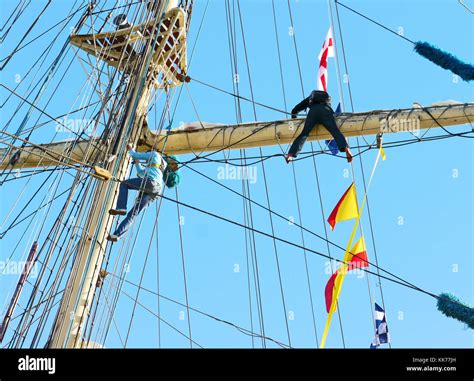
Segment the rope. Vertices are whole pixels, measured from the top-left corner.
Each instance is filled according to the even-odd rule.
[[[189,166],[187,168],[224,188],[256,205],[263,209],[267,210],[273,214],[286,221],[287,221],[287,218],[280,214],[272,210],[244,195],[221,183]],[[341,250],[345,250],[345,248],[335,243],[312,231],[297,223],[293,223],[298,227],[301,227],[305,231],[316,237],[337,248]],[[375,264],[368,262],[371,265],[378,268]],[[381,270],[388,273],[394,276],[394,275],[385,270]],[[333,258],[328,256],[329,260]],[[355,253],[349,253],[354,255]]]
[[[337,5],[339,5],[362,17],[367,20],[382,28],[395,35],[413,44],[414,46],[415,42],[402,35],[401,35],[389,28],[378,22],[367,16],[366,16],[350,7],[346,5],[345,5],[337,0],[334,0],[336,4],[336,11],[337,9]]]
[[[239,95],[239,82],[234,79],[238,72],[237,64],[238,65],[236,50],[237,41],[235,28],[236,22],[232,23],[232,18],[230,12],[230,4],[227,0],[225,3],[226,15],[226,21],[229,51],[230,67],[230,72],[232,80],[233,92]],[[262,337],[265,337],[265,324],[261,289],[260,284],[260,273],[258,265],[258,260],[255,236],[252,232],[250,236],[252,240],[251,253],[253,275],[256,298],[260,332]],[[242,122],[242,111],[239,98],[234,98],[234,104],[237,123]],[[253,215],[250,203],[244,212],[244,218],[248,221],[249,225],[253,227]],[[243,179],[244,192],[247,192],[250,196],[250,188],[248,179]],[[240,154],[241,161],[245,164],[246,162],[246,151],[241,149]],[[262,338],[262,347],[266,349],[266,340]],[[251,305],[251,299],[249,299],[249,305]],[[248,272],[248,278],[250,275]]]
[[[134,283],[125,279],[122,280],[127,283],[136,287],[140,288],[145,291],[156,296],[160,299],[163,299],[183,307],[189,308],[192,311],[221,323],[225,324],[237,329],[241,333],[252,336],[252,338],[263,338],[272,342],[284,348],[290,348],[290,346],[267,336],[264,337],[256,333],[241,326],[201,310],[180,302],[174,299]],[[111,273],[112,277],[120,278],[119,276]]]
[[[17,52],[18,48],[24,40],[33,29],[43,14],[49,6],[51,4],[52,0],[48,0],[48,2],[44,7],[36,18],[27,30],[17,45],[11,54],[1,61],[5,61],[1,67],[0,68],[2,71],[14,55]]]
[[[192,349],[192,341],[191,324],[190,309],[189,307],[188,292],[185,261],[183,240],[180,210],[178,202],[176,204],[177,209],[178,225],[180,244],[181,258],[183,275],[184,287],[187,313],[188,323],[188,330],[190,342],[190,346]],[[177,187],[176,190],[176,200],[179,201],[179,195]]]
[[[364,168],[362,160],[362,156],[359,155],[359,162],[361,170],[362,179],[366,196],[367,211],[371,236],[375,259],[377,266],[379,265],[374,233],[372,219],[370,209],[369,199],[367,193],[367,189]],[[345,71],[348,77],[347,83],[350,97],[351,110],[354,112],[354,106],[349,75],[348,68],[345,51],[344,42],[342,34],[342,28],[340,20],[337,6],[338,2],[335,0],[335,5],[337,18],[339,29],[343,59]],[[375,332],[376,328],[376,323],[375,318],[372,311],[373,306],[373,302],[372,297],[370,290],[370,280],[368,276],[367,278],[368,290],[369,294],[370,304],[370,315],[373,322]],[[378,283],[380,290],[381,298],[383,307],[385,311],[387,310],[383,293],[382,282],[379,269],[377,269],[378,277]],[[362,232],[362,223],[360,223],[360,228]],[[357,136],[357,142],[359,145],[359,139]],[[391,343],[389,343],[389,347],[391,348]],[[364,236],[363,231],[361,236]]]
[[[248,57],[243,23],[240,6],[240,2],[237,2],[237,7],[239,18],[243,44],[245,60],[247,71],[252,102],[254,120],[257,121],[257,115],[254,100],[254,96],[252,80],[250,72],[250,67]],[[284,290],[277,247],[275,239],[273,243],[279,283],[281,297],[283,306],[283,310],[285,318],[285,322],[289,346],[291,346],[291,341],[286,302],[284,294]],[[262,161],[261,163],[267,204],[269,209],[271,209],[269,193],[264,162]],[[271,213],[269,213],[270,223],[272,234],[274,236],[274,230],[273,217]],[[259,154],[263,157],[263,153],[261,147],[259,147]]]
[[[193,77],[192,76],[191,80],[205,86],[226,94],[232,96],[237,99],[246,101],[251,102],[251,103],[268,109],[274,111],[285,114],[285,115],[289,115],[292,114],[288,112],[268,105],[266,105],[260,102],[254,101],[246,97],[219,88],[213,85],[209,84],[208,84]]]
[[[250,230],[259,234],[276,240],[281,242],[303,250],[303,249],[316,255],[329,259],[328,255],[292,242],[280,237],[278,237],[260,230],[246,226],[241,223],[194,206],[183,202],[174,200],[168,197],[162,195],[161,197],[166,200],[176,203],[178,203],[182,206],[199,212],[240,227]],[[395,275],[387,270],[377,266],[373,263],[367,261],[368,264],[383,271],[384,272],[395,278],[392,278],[381,276],[383,278],[404,286],[434,297],[438,297],[436,295],[422,289]],[[363,271],[370,274],[377,274],[364,268]],[[349,263],[336,259],[335,260],[346,265]],[[348,254],[354,255],[357,253],[352,253],[348,250]]]
[[[316,347],[319,347],[319,342],[317,329],[316,318],[313,300],[313,295],[311,285],[306,251],[303,251],[307,285],[308,285],[308,294],[310,303],[313,328],[315,337]],[[275,32],[280,74],[282,93],[285,109],[287,109],[286,95],[284,81],[279,40],[278,36],[276,20],[276,16],[274,0],[272,0],[272,5],[274,28]],[[298,214],[298,219],[301,224],[303,224],[302,216],[301,212],[298,187],[296,177],[296,169],[293,164],[291,167],[292,170]],[[296,42],[296,37],[294,33],[294,27],[292,19],[291,7],[288,1],[288,7],[290,16],[291,26],[293,30],[293,39],[300,77],[300,82],[304,94],[301,72],[299,64],[299,59]],[[302,245],[305,246],[304,232],[302,228],[300,228],[300,233]]]

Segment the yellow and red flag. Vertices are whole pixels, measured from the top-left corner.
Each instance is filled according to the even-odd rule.
[[[340,278],[348,271],[350,271],[356,268],[361,268],[368,267],[368,259],[364,241],[362,236],[355,244],[348,255],[350,259],[345,270],[343,265],[335,272],[331,276],[326,285],[325,290],[325,295],[326,307],[328,314],[330,310],[333,300],[333,295],[336,290],[336,288],[340,286]]]
[[[324,348],[326,344],[326,341],[333,314],[336,309],[337,303],[349,264],[354,256],[351,254],[358,250],[353,248],[349,253],[349,249],[352,245],[360,220],[361,215],[367,199],[367,195],[379,161],[380,157],[385,161],[385,153],[381,145],[375,161],[361,205],[360,209],[356,210],[351,213],[347,212],[352,208],[345,206],[349,205],[351,206],[357,204],[357,199],[355,193],[355,189],[351,190],[354,185],[353,183],[343,196],[329,218],[328,221],[333,227],[336,222],[355,217],[356,220],[351,233],[350,238],[345,250],[344,262],[341,266],[342,270],[334,277],[332,289],[330,296],[332,298],[328,315],[320,344],[320,348]],[[363,259],[360,264],[368,265],[368,262],[362,256],[356,256]],[[353,191],[353,196],[349,195]],[[347,203],[347,205],[342,205],[343,203]],[[348,214],[353,216],[347,217]],[[349,199],[354,200],[349,202]]]
[[[331,230],[334,230],[335,223],[347,220],[357,218],[359,214],[358,209],[356,192],[354,183],[352,183],[343,195],[337,204],[327,220],[331,227]]]

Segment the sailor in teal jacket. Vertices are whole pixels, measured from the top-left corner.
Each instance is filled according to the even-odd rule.
[[[153,202],[162,193],[164,184],[170,187],[176,186],[179,182],[179,178],[177,161],[174,157],[170,157],[166,160],[161,154],[155,151],[151,151],[139,153],[132,149],[131,145],[127,145],[128,153],[134,160],[137,171],[137,178],[131,178],[121,182],[117,201],[117,205],[115,209],[110,209],[108,214],[115,215],[126,215],[125,219],[122,221],[113,234],[110,234],[107,239],[113,242],[118,241],[128,230],[136,217],[139,213]],[[127,207],[128,193],[129,189],[134,189],[140,191],[131,210],[127,214]],[[141,164],[142,160],[146,164]]]

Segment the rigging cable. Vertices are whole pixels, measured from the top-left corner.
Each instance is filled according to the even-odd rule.
[[[267,336],[263,337],[261,335],[236,324],[211,314],[199,309],[189,306],[174,299],[139,285],[125,279],[124,278],[124,282],[125,282],[143,290],[154,295],[158,296],[158,298],[171,302],[180,306],[189,308],[192,311],[204,316],[212,319],[216,321],[233,327],[243,334],[249,335],[255,338],[258,337],[263,338],[270,341],[284,348],[289,348],[291,347],[287,344],[282,343],[272,338]],[[112,273],[110,275],[117,278],[121,277]]]
[[[305,266],[306,280],[308,288],[308,295],[310,303],[312,321],[316,345],[316,349],[319,345],[319,342],[317,329],[315,309],[314,307],[313,296],[308,265],[307,254],[305,250],[303,250],[304,264]],[[285,111],[287,108],[286,96],[280,48],[277,27],[277,23],[274,0],[272,0],[272,8],[274,28],[274,32],[276,40],[277,52],[279,67],[282,93]],[[296,173],[296,169],[294,165],[291,165],[294,186],[295,190],[296,202],[298,214],[298,219],[301,225],[303,224],[302,215],[300,205],[299,192]],[[299,65],[299,60],[294,31],[294,27],[292,18],[290,5],[288,4],[289,8],[290,22],[290,26],[293,31],[293,39],[297,61]],[[300,228],[300,233],[302,246],[306,246],[305,243],[304,232],[302,228]],[[302,87],[302,79],[300,69],[300,82]],[[310,146],[313,150],[313,145]],[[304,94],[303,87],[302,90]]]
[[[350,79],[345,51],[344,41],[342,33],[342,27],[339,15],[337,0],[334,0],[339,32],[341,43],[341,48],[345,72],[347,76],[347,83],[351,108],[352,112],[354,112],[354,105],[351,87]],[[366,195],[367,212],[372,241],[372,245],[377,266],[379,265],[378,257],[373,226],[368,195]],[[377,267],[378,281],[383,309],[387,311],[386,305],[383,292],[382,282],[379,269]],[[364,192],[367,193],[367,189],[364,168],[361,155],[359,157],[359,161],[364,188]],[[371,315],[372,317],[373,300],[371,300],[370,307]],[[367,277],[369,292],[369,298],[370,296],[370,288],[369,277]],[[374,330],[376,330],[376,325],[375,318],[372,318],[374,326]],[[360,145],[358,136],[356,140]],[[391,348],[391,344],[389,341],[389,348]],[[362,231],[362,224],[359,225]],[[332,19],[332,12],[331,17]]]
[[[52,0],[48,0],[48,2],[27,30],[23,36],[20,40],[20,41],[14,49],[12,53],[8,56],[0,61],[0,62],[4,62],[2,66],[1,65],[0,70],[3,70],[8,63],[16,52],[17,52],[18,48],[24,40],[33,29],[43,14],[49,6],[51,4]]]
[[[180,242],[180,247],[181,257],[183,276],[185,295],[186,307],[187,311],[188,327],[188,331],[190,342],[190,348],[192,348],[192,339],[191,324],[190,307],[189,309],[188,291],[185,262],[184,249],[182,229],[182,221],[178,202],[176,203],[177,211],[178,222],[178,226]],[[175,188],[176,196],[176,200],[179,201],[179,193],[177,188]]]
[[[232,15],[231,13],[230,2],[227,0],[225,4],[226,5],[227,27],[228,34],[231,76],[234,91],[238,96],[240,92],[239,82],[240,82],[238,66],[237,45],[237,25],[235,11],[235,1],[233,4]],[[252,259],[252,267],[254,280],[260,329],[262,336],[266,336],[265,331],[265,325],[261,286],[260,270],[258,266],[258,253],[254,233],[251,236],[253,246]],[[242,109],[240,101],[240,98],[234,98],[235,111],[236,115],[236,119],[238,123],[242,123]],[[252,209],[249,204],[249,208],[246,210],[248,215],[247,221],[253,226],[253,218]],[[247,162],[246,157],[246,150],[244,149],[239,151],[244,164]],[[246,187],[246,191],[250,196],[250,188],[248,179],[246,178],[243,185]],[[267,345],[265,339],[262,339],[262,345],[265,349]],[[249,299],[249,307],[251,301]],[[285,320],[286,318],[286,311],[285,313]]]

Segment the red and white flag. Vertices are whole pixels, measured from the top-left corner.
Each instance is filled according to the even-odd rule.
[[[335,57],[334,47],[334,43],[332,29],[330,26],[325,40],[321,51],[318,57],[320,62],[319,66],[317,82],[317,89],[327,91],[328,75],[327,66],[328,68],[328,57]]]

